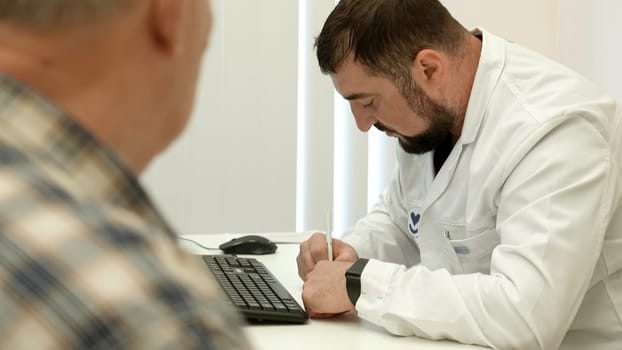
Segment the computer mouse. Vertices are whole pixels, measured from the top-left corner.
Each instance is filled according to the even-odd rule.
[[[274,253],[278,246],[270,240],[264,237],[256,235],[245,235],[247,236],[242,236],[221,244],[219,247],[225,254],[238,254],[261,255]]]

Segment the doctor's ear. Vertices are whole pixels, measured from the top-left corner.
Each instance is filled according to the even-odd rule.
[[[429,89],[436,89],[443,84],[446,75],[447,67],[447,59],[441,52],[431,49],[422,49],[416,56],[412,63],[411,70],[411,77],[418,86],[421,86],[424,91],[428,92]]]

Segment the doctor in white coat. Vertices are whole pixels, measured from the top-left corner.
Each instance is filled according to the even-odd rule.
[[[297,261],[300,276],[304,281],[303,300],[311,317],[328,317],[355,309],[361,317],[399,335],[452,340],[504,349],[622,349],[622,138],[620,105],[592,84],[567,68],[480,29],[469,32],[461,26],[437,0],[341,0],[328,18],[316,42],[320,68],[331,77],[337,91],[349,101],[359,129],[367,132],[373,125],[399,140],[397,168],[392,180],[373,209],[340,240],[333,240],[334,261],[328,261],[325,237],[319,233],[302,243]]]

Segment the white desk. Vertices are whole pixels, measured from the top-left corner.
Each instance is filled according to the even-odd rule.
[[[337,349],[341,350],[356,349],[382,350],[405,349],[411,350],[438,349],[485,349],[480,347],[455,343],[447,341],[433,341],[415,337],[400,337],[392,335],[385,330],[359,318],[354,312],[325,320],[310,320],[304,325],[250,325],[245,327],[249,338],[255,349],[263,350],[288,349],[314,350],[323,349]],[[263,262],[296,299],[302,305],[301,295],[302,289],[302,282],[298,276],[295,259],[298,252],[298,244],[280,244],[275,254],[268,255],[252,256]],[[221,243],[239,235],[227,234],[212,234],[210,235],[194,235],[184,236],[209,247],[216,247]],[[276,242],[299,242],[305,238],[306,234],[276,233],[260,234]],[[215,254],[219,251],[206,251],[189,242],[180,241],[181,246],[197,254]]]

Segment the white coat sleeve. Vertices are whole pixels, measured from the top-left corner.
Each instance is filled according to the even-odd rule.
[[[392,181],[382,194],[379,200],[365,217],[357,221],[354,227],[344,233],[343,240],[354,247],[360,258],[372,258],[408,266],[412,266],[420,262],[419,250],[416,244],[408,238],[408,234],[395,224],[395,216],[406,215],[406,211],[400,206],[397,194],[400,188],[399,179],[396,168]]]
[[[413,335],[434,339],[450,339],[469,344],[476,344],[505,349],[557,349],[569,327],[585,294],[601,251],[606,228],[619,199],[617,166],[611,164],[611,152],[601,133],[585,120],[577,118],[549,130],[530,145],[528,140],[505,165],[508,173],[502,186],[498,187],[497,231],[502,242],[493,250],[490,275],[474,274],[452,275],[443,269],[432,271],[420,265],[409,268],[396,264],[371,259],[361,275],[361,295],[356,305],[359,316],[381,326],[397,335]]]

